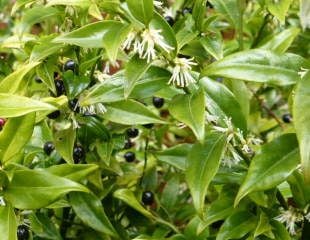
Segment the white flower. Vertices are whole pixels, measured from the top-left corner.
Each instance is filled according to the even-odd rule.
[[[310,222],[310,211],[305,215],[305,219]]]
[[[180,87],[185,87],[189,85],[189,83],[195,83],[195,79],[193,77],[191,73],[191,66],[197,65],[197,63],[193,62],[193,58],[189,59],[185,58],[175,58],[174,61],[175,66],[174,67],[172,71],[172,75],[168,83],[169,84],[173,84]]]
[[[162,2],[158,0],[154,0],[153,2],[154,6],[160,9],[162,8],[163,3]]]
[[[0,197],[0,206],[6,206],[6,204],[3,198],[4,197]]]
[[[163,36],[159,33],[163,30],[149,29],[145,29],[142,33],[141,35],[142,41],[139,45],[137,50],[141,59],[142,58],[147,59],[147,62],[149,62],[155,58],[156,56],[155,48],[155,44],[162,48],[164,51],[168,52],[174,49],[174,48],[165,43]]]
[[[132,44],[134,43],[134,46],[137,41],[138,43],[137,33],[135,31],[131,31],[127,36],[123,44],[122,43],[122,48],[128,50],[129,50]]]
[[[307,72],[309,70],[307,69],[306,69],[302,67],[301,67],[300,71],[298,72],[298,76],[299,74],[301,78],[303,78]]]
[[[208,123],[212,123],[217,124],[217,123],[219,119],[219,117],[215,115],[209,114],[211,113],[206,112],[206,120]]]
[[[224,117],[224,121],[227,127],[225,128],[217,126],[213,126],[213,128],[214,130],[219,132],[228,134],[227,139],[227,143],[231,141],[233,139],[235,132],[234,134],[234,129],[232,123],[231,118]]]
[[[103,104],[101,103],[98,103],[94,104],[87,106],[80,107],[80,113],[83,114],[87,113],[92,115],[97,114],[102,114],[106,112],[107,110]]]
[[[230,144],[228,144],[227,149],[228,155],[230,155],[232,156],[228,156],[222,159],[222,165],[227,166],[230,168],[234,165],[236,165],[241,161],[243,160],[235,150],[233,146]]]
[[[284,211],[282,209],[282,213],[274,219],[282,223],[285,223],[286,227],[291,235],[295,235],[296,234],[295,227],[295,223],[303,221],[303,215],[297,211],[297,210],[290,206],[288,210]]]

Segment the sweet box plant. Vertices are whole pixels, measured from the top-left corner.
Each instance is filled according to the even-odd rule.
[[[109,240],[119,239],[152,240],[168,239],[175,240],[226,240],[230,239],[267,240],[310,239],[310,2],[306,0],[170,0],[164,1],[142,0],[0,0],[0,10],[0,240],[50,239]]]

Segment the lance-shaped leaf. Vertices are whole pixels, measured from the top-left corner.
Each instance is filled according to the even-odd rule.
[[[35,114],[33,113],[25,116],[10,119],[7,123],[3,129],[0,134],[0,159],[2,163],[7,163],[23,150],[23,148],[28,142],[32,135],[34,127],[35,121]]]
[[[52,203],[67,193],[73,191],[79,191],[88,192],[88,189],[81,185],[68,179],[51,174],[45,171],[37,170],[18,170],[14,172],[12,179],[9,183],[7,187],[3,190],[4,198],[8,200],[15,208],[24,209],[36,209],[45,207]]]
[[[285,19],[285,17],[293,0],[289,0],[273,1],[269,0],[268,2],[267,0],[267,7],[270,13],[274,15],[275,17],[279,19],[282,24],[284,23]]]
[[[91,3],[91,1],[89,0],[68,0],[64,1],[60,0],[48,0],[47,2],[47,6],[56,5],[66,5],[71,6],[88,7]]]
[[[9,75],[4,78],[0,83],[0,93],[15,93],[18,91],[24,77],[27,73],[40,63],[41,62],[32,62],[22,66]]]
[[[8,94],[2,93],[0,93],[0,116],[8,118],[21,116],[30,113],[40,111],[50,111],[57,110],[57,108],[52,105],[49,104],[41,101],[32,99],[30,98],[17,95]]]
[[[100,48],[104,46],[108,48],[107,43],[110,42],[111,36],[112,35],[117,39],[122,36],[122,34],[115,36],[115,32],[129,25],[118,21],[108,20],[106,21],[102,21],[89,24],[82,27],[73,31],[60,36],[54,39],[53,42],[60,43],[64,43],[76,45],[87,48]],[[114,53],[109,51],[110,55],[114,57]],[[113,45],[113,49],[116,47]]]
[[[97,231],[107,234],[111,236],[117,237],[118,235],[105,213],[102,205],[100,200],[95,196],[93,194],[81,192],[73,192],[69,194],[70,203],[72,206],[74,211],[77,215],[84,223]]]
[[[124,100],[126,101],[121,101],[113,103],[106,105],[107,111],[103,116],[104,118],[113,122],[122,124],[127,125],[143,124],[152,123],[162,123],[160,124],[166,123],[163,121],[155,114],[145,106],[141,103],[131,100]]]
[[[11,206],[12,205],[7,204],[6,206],[0,206],[0,239],[3,240],[17,240],[17,236],[16,231],[17,233],[17,222],[14,210]]]
[[[301,160],[303,171],[306,183],[310,183],[310,126],[309,122],[310,116],[309,107],[310,109],[310,71],[302,78],[302,80],[298,84],[295,93],[294,103],[293,107],[294,123],[299,143]]]
[[[241,199],[251,192],[260,191],[272,188],[276,186],[285,180],[296,168],[299,163],[300,158],[298,151],[298,143],[295,134],[286,134],[277,138],[271,142],[266,144],[262,147],[261,152],[256,155],[252,160],[246,177],[240,188],[235,201],[235,206],[239,203]]]
[[[178,95],[172,99],[169,105],[169,111],[173,117],[189,126],[197,138],[197,139],[201,141],[204,139],[205,129],[205,98],[203,90],[200,90],[194,93],[183,95]]]
[[[262,83],[265,83],[282,86],[294,84],[300,79],[298,72],[302,66],[306,66],[306,61],[300,56],[288,53],[286,54],[278,54],[266,50],[257,49],[253,50],[249,50],[236,53],[228,56],[207,66],[201,75],[214,76],[219,76]]]
[[[113,195],[114,197],[123,201],[131,207],[133,208],[148,218],[154,218],[154,217],[150,212],[146,210],[136,198],[134,194],[131,190],[127,189],[117,189],[119,190],[115,191]]]
[[[244,211],[240,211],[235,213],[226,219],[224,223],[221,227],[219,232],[217,235],[216,240],[224,240],[235,239],[239,239],[246,235],[250,231],[254,230],[257,224],[257,218],[252,214],[248,212]]]
[[[133,16],[142,23],[147,24],[150,22],[153,17],[153,13],[154,9],[153,0],[138,0],[140,1],[132,0],[127,0],[128,7]]]
[[[205,144],[198,143],[194,145],[189,153],[187,160],[186,179],[188,185],[193,199],[194,206],[201,216],[204,210],[204,202],[208,187],[212,179],[217,172],[219,167],[221,158],[226,144],[226,135],[222,134],[214,134],[206,136]]]
[[[126,65],[125,72],[124,92],[125,98],[129,98],[128,97],[133,89],[138,80],[143,76],[148,69],[150,67],[151,63],[149,63],[144,59],[140,59],[138,55],[134,55]]]
[[[303,29],[310,28],[310,2],[307,0],[301,0],[300,3],[300,16],[301,24],[303,28]]]
[[[213,99],[213,100],[226,115],[231,118],[234,125],[241,130],[246,133],[247,129],[247,122],[246,117],[243,112],[241,107],[234,94],[224,85],[206,78],[201,78],[200,83],[204,88],[209,97]]]

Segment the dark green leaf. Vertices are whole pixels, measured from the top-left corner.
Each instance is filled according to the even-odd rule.
[[[140,1],[132,0],[127,0],[128,7],[133,16],[138,20],[143,23],[147,25],[151,20],[153,17],[153,13],[154,9],[153,0],[138,0]]]

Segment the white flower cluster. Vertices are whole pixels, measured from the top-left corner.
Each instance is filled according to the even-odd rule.
[[[172,84],[181,87],[185,87],[189,85],[191,83],[195,83],[195,80],[191,73],[192,66],[197,65],[197,63],[193,62],[193,58],[189,59],[185,58],[175,58],[174,61],[175,66],[173,67],[172,71],[172,75],[168,83],[168,84]]]
[[[291,235],[295,235],[296,233],[295,228],[295,224],[298,222],[302,222],[304,218],[302,214],[296,209],[290,206],[289,209],[284,211],[283,209],[281,210],[282,212],[280,215],[275,218],[275,220],[285,224],[287,229]],[[307,215],[306,216],[307,218]]]

